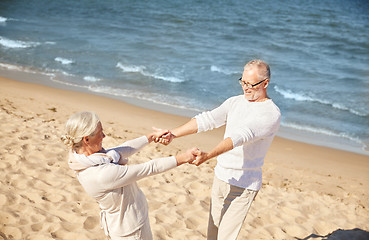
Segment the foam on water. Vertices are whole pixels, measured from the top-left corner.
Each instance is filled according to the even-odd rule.
[[[9,70],[22,71],[22,68],[19,66],[8,64],[4,63],[0,63],[0,67],[2,67]]]
[[[368,116],[368,113],[362,112],[358,110],[352,109],[343,105],[342,103],[333,103],[327,100],[320,99],[318,98],[309,96],[303,93],[293,92],[294,91],[288,89],[286,90],[281,88],[277,86],[274,86],[274,90],[280,94],[286,99],[291,99],[297,101],[315,102],[318,103],[331,106],[332,107],[339,110],[348,111],[353,114],[360,116],[364,116],[362,117]]]
[[[184,82],[186,80],[175,77],[169,76],[165,76],[158,74],[149,72],[145,66],[127,65],[121,64],[123,63],[118,62],[116,66],[118,68],[122,70],[122,72],[125,72],[130,73],[128,72],[135,73],[139,73],[144,76],[166,81],[176,83]]]
[[[69,59],[58,57],[57,56],[54,60],[57,62],[60,62],[61,64],[68,65],[73,63],[74,61]]]
[[[39,74],[51,77],[55,77],[55,74],[53,73],[36,70],[33,69],[29,67],[27,67],[15,65],[4,63],[0,63],[0,67],[7,69],[7,70],[16,71],[28,73],[35,74]]]
[[[351,141],[355,142],[359,144],[363,144],[363,142],[359,139],[348,134],[343,132],[335,132],[330,130],[324,129],[302,124],[291,123],[286,121],[283,121],[281,125],[285,127],[288,127],[293,129],[305,131],[313,133],[323,134],[329,136],[337,137],[347,139]]]
[[[85,76],[82,78],[86,81],[91,82],[97,82],[101,81],[101,79],[93,76]]]
[[[242,72],[235,71],[231,71],[225,68],[220,67],[213,65],[210,68],[210,70],[213,72],[217,72],[222,73],[226,75],[240,74],[241,76]]]
[[[144,66],[127,65],[123,65],[122,63],[118,62],[116,66],[116,67],[121,69],[123,72],[127,72],[138,73],[144,74],[143,71],[144,71],[146,67]]]
[[[42,43],[36,42],[28,42],[17,40],[13,40],[5,38],[0,36],[0,45],[7,48],[27,48],[39,46]]]

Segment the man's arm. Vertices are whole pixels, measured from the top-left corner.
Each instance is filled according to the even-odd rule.
[[[218,156],[228,151],[233,149],[233,141],[228,137],[220,142],[219,144],[208,153],[204,152],[201,152],[199,149],[195,155],[197,155],[195,160],[191,162],[191,164],[195,164],[197,166],[210,159]]]
[[[183,125],[180,126],[174,129],[169,131],[169,133],[165,134],[160,137],[155,138],[155,142],[157,142],[161,143],[165,145],[168,145],[174,138],[179,137],[180,137],[192,134],[197,133],[198,130],[197,121],[195,118],[192,118],[192,119]]]
[[[197,122],[196,118],[192,118],[192,119],[183,125],[176,128],[170,131],[175,137],[180,137],[188,135],[195,133],[197,133],[198,129]]]
[[[217,128],[226,124],[228,111],[231,103],[232,97],[224,102],[218,107],[210,111],[206,111],[199,114],[183,125],[171,130],[169,134],[166,134],[160,137],[155,139],[155,142],[159,142],[167,146],[174,138],[188,135],[193,134],[199,132],[203,132],[211,130]]]

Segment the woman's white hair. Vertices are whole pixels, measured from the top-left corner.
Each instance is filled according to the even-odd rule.
[[[78,112],[72,115],[68,120],[65,127],[65,134],[61,138],[65,145],[74,150],[76,150],[80,148],[82,144],[83,137],[88,136],[93,136],[95,133],[99,122],[100,122],[99,118],[96,114],[92,112],[85,111],[83,112]]]

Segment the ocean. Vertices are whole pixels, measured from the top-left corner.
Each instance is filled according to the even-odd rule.
[[[230,96],[243,94],[238,80],[242,73],[244,64],[255,57],[270,63],[272,76],[268,90],[268,94],[282,111],[282,125],[280,136],[361,153],[369,155],[369,1],[342,0],[312,1],[272,1],[260,0],[202,1],[198,0],[180,1],[129,1],[107,0],[103,1],[87,0],[72,1],[22,0],[1,0],[0,5],[0,74],[5,77],[7,73],[16,72],[42,75],[48,83],[135,102],[146,102],[145,106],[156,106],[156,110],[177,109],[181,115],[191,116],[198,112],[215,108]]]

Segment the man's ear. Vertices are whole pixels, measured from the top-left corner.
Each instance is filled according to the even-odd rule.
[[[264,83],[264,88],[266,89],[268,87],[269,83],[269,79],[267,79]]]

